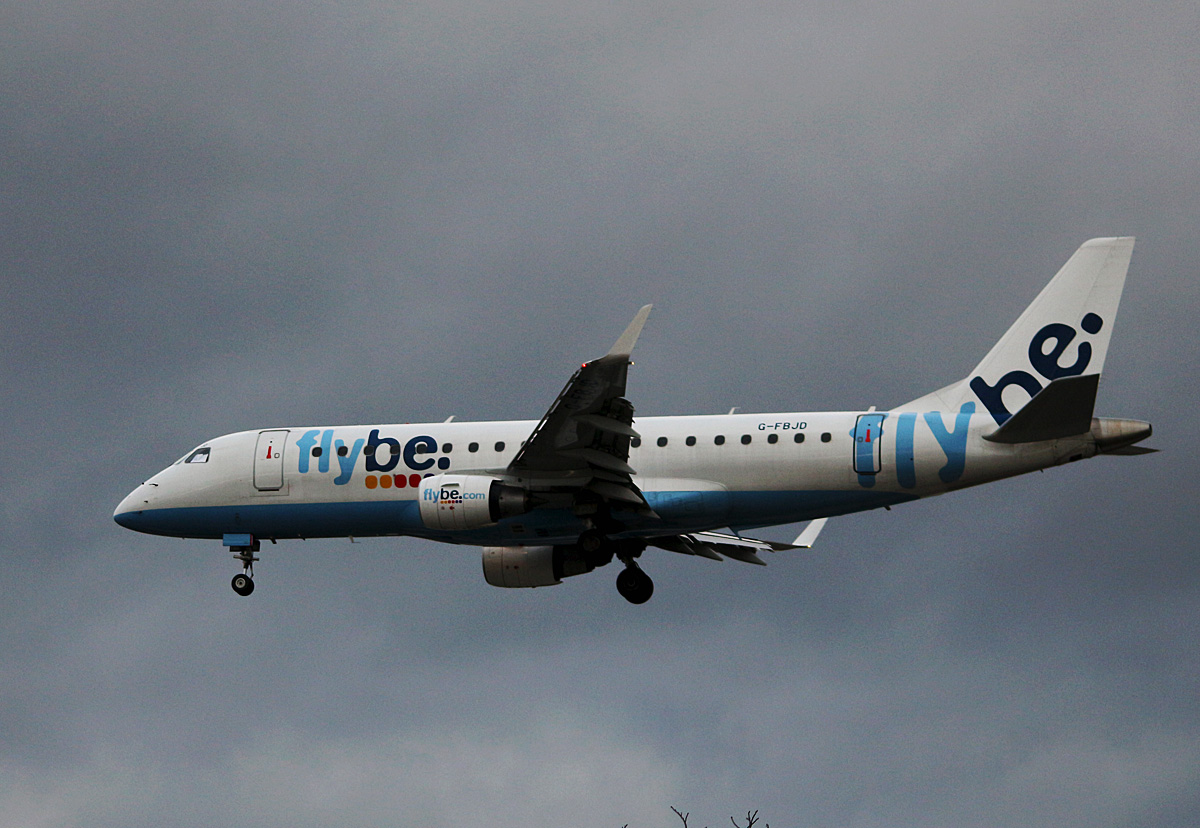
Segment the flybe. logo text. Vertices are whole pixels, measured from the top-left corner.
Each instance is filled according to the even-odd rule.
[[[314,469],[320,473],[330,472],[332,460],[336,460],[338,473],[333,482],[337,485],[344,485],[349,482],[360,457],[364,458],[365,472],[392,472],[402,461],[409,471],[420,472],[436,467],[441,470],[449,469],[450,457],[431,457],[438,449],[438,443],[433,437],[422,435],[411,438],[402,446],[398,439],[380,435],[379,429],[373,429],[365,440],[361,437],[349,443],[335,437],[334,429],[314,429],[304,433],[297,441],[298,472],[305,475]]]

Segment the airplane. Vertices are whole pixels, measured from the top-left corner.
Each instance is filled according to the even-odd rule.
[[[1153,433],[1148,421],[1094,417],[1097,389],[1135,240],[1127,237],[1093,239],[1083,244],[967,377],[891,410],[636,417],[625,392],[631,354],[652,306],[643,306],[606,355],[581,365],[540,420],[285,427],[241,431],[206,441],[132,491],[116,508],[113,519],[124,528],[161,536],[221,540],[243,567],[231,582],[237,595],[250,595],[261,542],[308,538],[406,536],[481,547],[485,581],[495,587],[546,587],[620,560],[617,590],[631,604],[645,603],[655,587],[638,562],[649,546],[686,555],[764,565],[763,554],[811,547],[826,518],[895,505],[1095,456],[1145,454],[1156,450],[1137,445]],[[758,540],[742,534],[751,529],[811,521],[793,544]]]

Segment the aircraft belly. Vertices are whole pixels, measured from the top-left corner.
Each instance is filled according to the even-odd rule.
[[[796,522],[869,510],[916,500],[918,496],[910,493],[893,491],[811,490],[803,491],[731,492],[731,513],[728,523],[734,530]]]

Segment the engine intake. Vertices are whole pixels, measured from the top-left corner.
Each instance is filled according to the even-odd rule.
[[[532,499],[526,490],[489,476],[443,474],[424,478],[418,493],[419,511],[422,522],[427,528],[443,530],[466,530],[492,525],[505,518],[518,516],[530,511]]]

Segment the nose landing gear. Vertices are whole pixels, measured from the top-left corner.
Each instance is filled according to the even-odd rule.
[[[254,591],[253,572],[253,563],[260,560],[254,553],[259,552],[260,544],[257,539],[252,539],[248,536],[238,536],[238,540],[244,539],[250,541],[247,543],[229,546],[234,558],[242,562],[243,572],[234,576],[231,582],[232,589],[240,596],[248,596]]]
[[[253,592],[254,584],[250,575],[243,573],[234,576],[231,583],[232,588],[239,596],[248,596]]]

